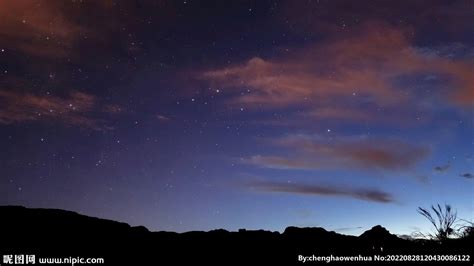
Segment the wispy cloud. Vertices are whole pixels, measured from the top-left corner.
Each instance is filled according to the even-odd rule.
[[[315,185],[290,183],[278,182],[253,182],[247,184],[247,187],[254,190],[273,193],[286,193],[306,195],[319,196],[346,197],[362,200],[383,203],[391,203],[395,201],[392,195],[386,192],[376,189],[356,188],[328,185]]]
[[[83,29],[79,25],[72,22],[61,10],[61,2],[53,1],[0,1],[0,17],[2,17],[2,22],[0,26],[0,34],[5,45],[19,52],[32,56],[36,56],[54,58],[66,56],[74,40],[78,38]]]
[[[364,228],[360,226],[357,227],[347,227],[337,228],[333,229],[333,231],[340,232],[352,231],[362,229]]]
[[[73,60],[84,61],[88,56],[99,57],[110,54],[111,47],[132,54],[142,50],[137,42],[130,45],[130,40],[125,39],[125,31],[117,31],[116,29],[126,24],[128,30],[143,28],[142,22],[139,18],[143,15],[144,11],[154,7],[154,21],[159,23],[160,27],[171,27],[173,19],[177,14],[173,12],[176,5],[175,3],[145,3],[138,5],[132,2],[113,3],[112,1],[92,1],[85,3],[81,1],[61,1],[18,0],[14,1],[0,1],[0,17],[2,21],[0,25],[0,35],[2,42],[2,48],[37,59],[55,60],[67,57],[68,61]],[[99,14],[109,14],[105,20]],[[119,12],[123,9],[127,9],[127,13]],[[95,49],[86,49],[92,45]],[[89,17],[85,21],[83,17]],[[158,4],[161,8],[156,8]]]
[[[238,93],[244,88],[251,88],[250,93],[239,93],[231,94],[233,104],[262,108],[283,108],[291,106],[297,106],[309,115],[319,119],[341,119],[358,120],[371,119],[378,113],[370,109],[370,106],[383,106],[390,109],[395,113],[400,111],[400,104],[408,108],[416,99],[416,92],[407,90],[406,85],[396,81],[402,77],[432,74],[448,76],[450,81],[443,90],[437,91],[443,101],[458,104],[462,106],[474,104],[474,81],[472,73],[474,62],[424,53],[412,44],[412,37],[403,30],[379,23],[371,23],[345,34],[338,32],[337,36],[271,59],[254,57],[241,64],[202,72],[199,77],[217,86],[227,88]],[[364,107],[357,105],[355,96],[365,101]],[[348,107],[353,109],[348,111]]]
[[[95,96],[86,93],[75,91],[71,92],[67,97],[60,97],[49,95],[36,95],[28,93],[22,93],[4,90],[0,90],[0,123],[7,124],[36,121],[52,121],[59,122],[65,125],[76,126],[92,129],[99,130],[111,129],[111,127],[107,126],[104,120],[99,118],[103,113],[107,113],[109,108],[101,109]]]
[[[169,117],[161,114],[157,114],[156,117],[159,121],[166,122],[171,120]]]
[[[474,174],[470,173],[463,173],[465,174],[461,174],[460,176],[465,178],[468,179],[473,179],[474,178]]]
[[[305,158],[300,158],[298,157],[294,158],[279,156],[254,155],[243,159],[244,163],[252,164],[258,166],[269,168],[280,169],[315,169],[327,167],[327,165],[325,165],[321,162]]]
[[[434,167],[434,170],[438,172],[445,172],[449,169],[451,165],[448,163],[449,164]]]
[[[288,151],[285,156],[276,156],[272,155],[268,156],[257,155],[244,159],[244,162],[264,167],[286,169],[313,169],[347,167],[367,169],[404,170],[410,169],[430,154],[430,149],[426,147],[411,144],[395,140],[375,140],[351,138],[335,138],[327,139],[318,137],[303,135],[292,135],[287,137],[274,140],[273,143],[278,146],[285,147]]]

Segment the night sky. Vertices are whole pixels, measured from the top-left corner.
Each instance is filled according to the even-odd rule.
[[[16,1],[0,1],[0,204],[72,210],[83,214],[145,226],[152,230],[182,231],[245,228],[283,231],[286,226],[319,226],[347,234],[357,234],[379,223],[395,233],[408,234],[417,230],[428,230],[430,223],[416,212],[417,207],[448,203],[458,210],[458,217],[473,221],[474,211],[474,1],[327,1],[323,0],[287,1]]]

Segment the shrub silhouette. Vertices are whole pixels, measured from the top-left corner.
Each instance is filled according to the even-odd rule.
[[[461,226],[459,236],[461,237],[459,238],[470,239],[474,239],[474,223],[464,220],[465,224]]]
[[[442,242],[448,239],[451,235],[456,235],[456,231],[454,225],[457,221],[457,212],[449,204],[445,204],[444,209],[438,203],[436,206],[432,205],[430,209],[434,212],[435,216],[427,209],[420,207],[418,207],[417,211],[426,218],[428,219],[435,229],[435,234],[426,234],[428,235],[420,234],[423,236],[427,236],[431,238]]]

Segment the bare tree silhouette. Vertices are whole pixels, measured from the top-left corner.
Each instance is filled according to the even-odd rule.
[[[444,241],[448,239],[451,235],[456,235],[455,224],[457,221],[457,211],[452,208],[449,204],[445,204],[444,210],[439,203],[436,206],[432,205],[430,209],[434,212],[435,216],[431,213],[429,209],[418,207],[417,211],[426,218],[428,219],[435,229],[435,234],[420,234],[423,236],[427,236],[433,239],[440,241]]]

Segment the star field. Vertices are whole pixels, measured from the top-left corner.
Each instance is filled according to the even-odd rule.
[[[392,233],[407,234],[430,225],[415,211],[417,207],[446,202],[457,208],[459,217],[473,221],[474,83],[474,5],[472,1],[280,1],[189,1],[5,1],[0,3],[0,174],[0,204],[63,209],[148,227],[152,230],[184,231],[239,228],[281,230],[288,226],[321,226],[330,230],[354,228],[343,233],[357,234],[376,224],[384,224]]]

